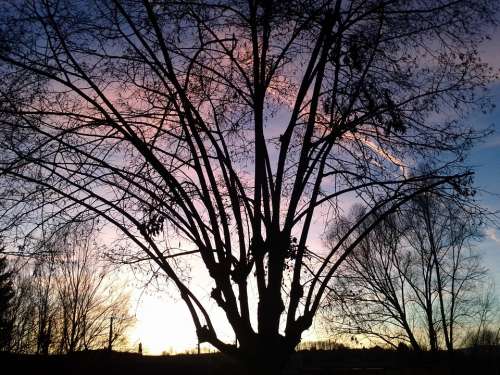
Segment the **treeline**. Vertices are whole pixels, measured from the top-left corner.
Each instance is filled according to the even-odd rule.
[[[0,259],[0,350],[21,353],[47,354],[52,353],[64,354],[83,350],[113,347],[117,348],[126,345],[126,330],[135,322],[129,311],[129,296],[122,283],[116,277],[102,257],[92,227],[88,225],[69,224],[30,243],[29,256],[13,259],[5,257]]]
[[[413,199],[385,218],[372,214],[364,221],[359,219],[368,214],[364,206],[357,206],[347,215],[331,226],[328,237],[329,247],[334,248],[342,237],[352,228],[363,238],[339,268],[337,277],[331,285],[323,316],[332,335],[363,346],[373,344],[397,348],[408,347],[418,351],[427,350],[435,351],[482,345],[498,345],[500,341],[500,327],[498,323],[496,298],[487,268],[483,265],[477,244],[482,238],[482,233],[488,218],[481,209],[471,203],[472,199],[460,200],[450,192],[431,191]],[[371,225],[377,225],[368,235],[363,235]]]

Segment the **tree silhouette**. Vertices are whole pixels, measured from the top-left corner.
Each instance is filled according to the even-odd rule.
[[[8,269],[8,262],[6,257],[2,256],[0,259],[0,351],[7,349],[10,342],[12,331],[12,321],[9,312],[11,306],[11,302],[14,295],[13,284],[13,275],[12,271]]]
[[[55,353],[62,354],[91,349],[103,349],[107,347],[110,328],[110,318],[114,317],[112,344],[117,348],[123,349],[127,345],[126,332],[135,321],[129,312],[129,295],[123,288],[123,283],[110,274],[112,270],[99,256],[100,247],[96,244],[96,238],[91,225],[78,223],[66,223],[65,227],[59,227],[56,236],[46,235],[50,240],[33,241],[30,251],[31,257],[23,261],[13,278],[13,289],[15,293],[8,313],[13,326],[13,332],[9,347],[10,352],[44,354]]]
[[[134,323],[134,319],[129,312],[129,297],[127,293],[119,289],[124,286],[109,277],[110,267],[105,265],[99,257],[99,249],[92,227],[79,225],[69,225],[61,244],[60,255],[56,261],[56,268],[58,272],[58,279],[57,284],[54,288],[57,295],[59,311],[56,323],[59,329],[57,337],[58,352],[69,353],[94,348],[104,348],[110,343],[117,348],[126,342],[125,332]]]
[[[16,228],[18,235],[33,237],[40,228],[39,216],[45,223],[68,219],[88,220],[98,218],[117,228],[133,244],[124,255],[126,261],[152,260],[176,286],[192,317],[200,342],[207,342],[245,362],[260,373],[274,373],[281,368],[313,320],[332,275],[351,250],[379,223],[375,222],[358,235],[355,226],[329,253],[313,248],[314,227],[323,215],[335,216],[352,199],[360,199],[384,216],[412,197],[441,184],[452,184],[458,193],[468,194],[470,172],[459,166],[465,152],[482,133],[457,120],[474,106],[487,106],[475,93],[493,77],[489,69],[480,61],[476,48],[486,27],[494,22],[496,1],[413,0],[404,2],[375,0],[327,1],[136,1],[16,0],[0,5],[0,71],[1,181],[6,209],[2,216],[5,231]],[[186,284],[184,270],[176,265],[181,255],[188,262],[201,261],[212,288],[211,298],[218,304],[237,337],[238,347],[220,338],[203,301]],[[437,166],[424,174],[412,173],[413,165],[423,159]],[[357,235],[345,252],[340,253],[342,243]]]
[[[420,195],[399,208],[397,212],[385,218],[380,225],[371,232],[348,257],[337,274],[337,278],[332,284],[325,316],[331,323],[331,331],[348,335],[363,335],[397,348],[399,342],[407,343],[415,350],[426,348],[436,351],[443,347],[451,353],[456,343],[461,341],[468,330],[476,328],[483,312],[479,308],[481,291],[487,287],[487,270],[481,265],[480,258],[474,243],[480,239],[481,225],[487,217],[481,208],[463,205],[447,196],[444,191],[432,191]],[[364,210],[360,207],[352,213],[352,218],[345,218],[336,225],[332,225],[331,242],[335,245],[335,238],[351,227]],[[491,305],[484,310],[491,312]]]

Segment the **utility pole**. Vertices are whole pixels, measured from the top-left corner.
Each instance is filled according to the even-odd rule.
[[[110,317],[109,337],[108,340],[108,351],[110,352],[112,351],[112,347],[113,329],[113,321],[114,317]]]

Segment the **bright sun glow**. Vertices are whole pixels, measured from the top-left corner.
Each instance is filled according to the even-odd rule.
[[[148,295],[142,297],[138,303],[136,315],[137,321],[129,336],[130,347],[137,349],[140,342],[143,346],[143,354],[158,355],[164,352],[177,353],[195,348],[197,343],[194,326],[190,318],[188,310],[180,301],[176,301],[171,297],[167,296],[163,298]]]
[[[137,351],[139,343],[142,343],[144,355],[160,355],[164,353],[172,354],[179,353],[183,353],[189,350],[194,350],[197,345],[197,340],[194,327],[187,309],[181,301],[175,299],[171,296],[155,296],[149,295],[142,296],[137,307],[136,316],[137,322],[129,334],[130,351]],[[307,331],[303,333],[303,340],[317,340],[322,338],[318,333],[321,329],[314,325]]]
[[[195,328],[188,310],[182,300],[175,296],[175,289],[168,293],[142,293],[139,288],[132,293],[132,314],[135,313],[136,323],[128,334],[129,347],[130,351],[138,351],[138,344],[142,342],[143,354],[150,355],[160,355],[164,353],[183,353],[187,351],[196,349],[197,343]],[[228,342],[232,342],[234,334],[224,325],[225,320],[221,311],[210,299],[206,286],[209,280],[200,279],[198,284],[192,284],[191,287],[195,293],[200,295],[213,319],[213,323],[218,327],[219,337]],[[318,250],[325,247],[321,240],[323,223],[317,223],[311,230],[313,240],[310,245]],[[302,335],[303,340],[315,340],[322,339],[321,327],[314,325]],[[194,274],[200,265],[192,264]],[[202,345],[202,349],[215,349],[208,345]],[[109,242],[112,237],[110,232],[105,239]]]

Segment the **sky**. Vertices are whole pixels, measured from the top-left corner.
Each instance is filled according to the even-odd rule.
[[[492,93],[494,96],[497,106],[492,113],[485,115],[478,115],[475,119],[480,125],[492,125],[496,131],[484,141],[473,149],[468,160],[469,165],[473,166],[475,173],[475,180],[476,186],[484,192],[480,192],[478,198],[482,205],[492,211],[500,211],[500,84],[495,84],[492,88]],[[500,230],[493,225],[489,225],[485,230],[485,238],[479,245],[484,258],[484,265],[489,268],[491,275],[494,279],[497,286],[497,295],[500,295]]]
[[[132,307],[135,311],[137,323],[130,333],[130,344],[131,348],[137,347],[140,341],[143,346],[144,353],[156,355],[165,352],[179,353],[196,347],[197,342],[195,330],[186,307],[174,293],[164,291],[158,292],[151,290],[144,292],[138,289],[134,292],[134,303]],[[482,205],[492,211],[500,211],[500,80],[489,85],[489,94],[496,106],[490,113],[471,113],[468,119],[475,127],[483,128],[488,127],[493,128],[493,133],[472,149],[466,163],[475,170],[475,183],[479,190],[477,198]],[[477,246],[483,258],[483,264],[489,269],[490,274],[496,285],[496,293],[500,301],[500,229],[489,223],[484,230],[484,238]],[[482,58],[500,72],[500,30],[493,34],[491,40],[480,49]],[[317,325],[313,325],[311,329],[303,334],[303,339],[308,340],[325,337]],[[212,312],[217,311],[216,307],[212,305]],[[230,332],[226,329],[226,336],[231,336]],[[202,286],[199,284],[192,286],[196,288]]]
[[[489,93],[495,106],[491,112],[486,114],[476,113],[471,115],[469,120],[476,126],[481,127],[493,127],[493,133],[471,151],[467,163],[474,168],[476,186],[483,191],[478,197],[483,206],[493,211],[500,211],[500,79],[491,84]],[[497,287],[497,294],[500,298],[500,229],[490,225],[485,231],[485,238],[479,245],[484,258],[484,265],[488,267]],[[491,35],[491,39],[480,48],[482,59],[500,73],[500,27],[496,31]]]

